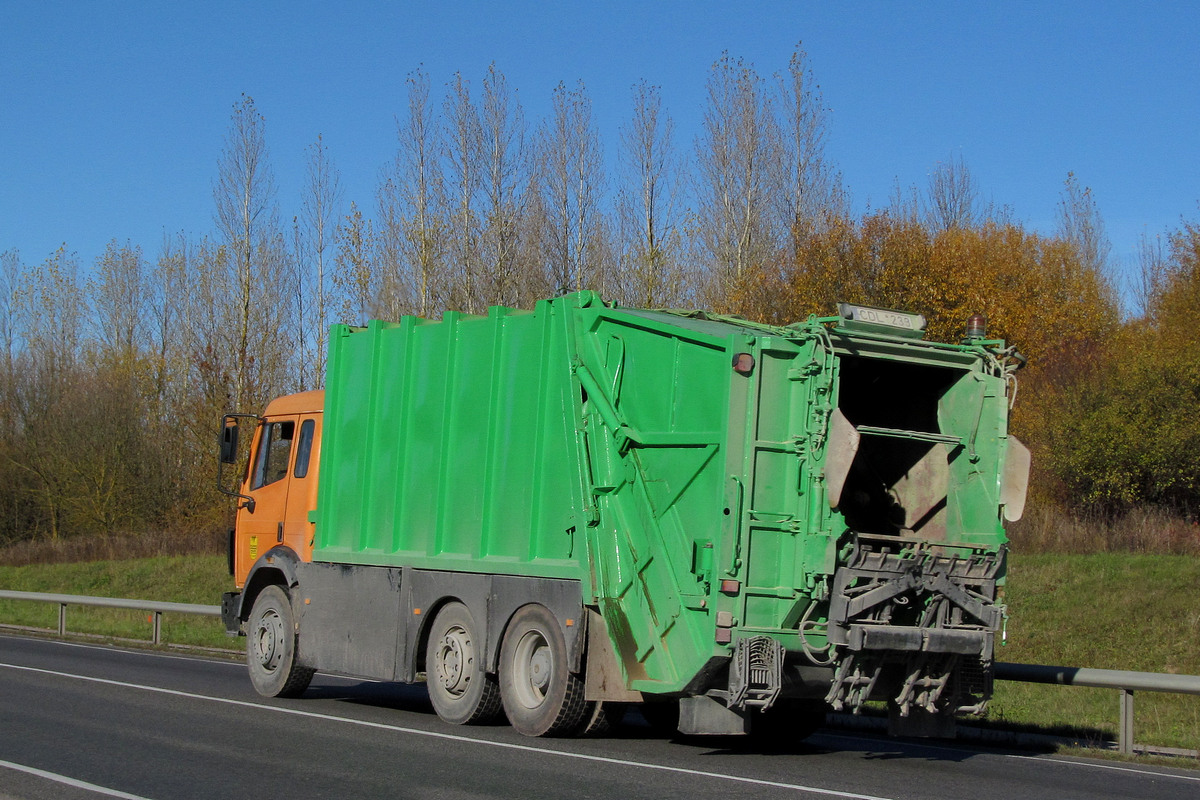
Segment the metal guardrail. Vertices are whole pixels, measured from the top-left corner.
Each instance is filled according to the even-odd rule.
[[[7,599],[58,604],[58,635],[66,635],[66,609],[68,605],[116,608],[153,612],[153,627],[152,642],[157,645],[162,643],[162,613],[177,613],[210,616],[221,616],[221,606],[214,606],[157,601],[84,596],[65,594],[0,590],[0,599]]]
[[[1000,680],[1117,689],[1120,693],[1120,709],[1118,733],[1118,751],[1123,754],[1132,754],[1134,746],[1134,691],[1149,691],[1200,695],[1200,676],[1137,672],[1129,671],[1035,665],[998,662],[995,666],[995,677]]]
[[[1134,745],[1134,691],[1149,691],[1200,695],[1200,676],[1052,666],[997,662],[995,666],[995,677],[1000,680],[1117,689],[1120,693],[1120,712],[1118,750],[1124,754],[1132,753]],[[120,608],[153,612],[153,644],[162,644],[161,615],[166,612],[212,616],[220,616],[222,609],[218,606],[47,593],[0,590],[0,599],[8,599],[59,604],[58,635],[66,635],[66,609],[68,605]]]

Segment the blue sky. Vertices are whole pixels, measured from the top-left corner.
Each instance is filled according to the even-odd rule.
[[[661,87],[682,148],[689,152],[702,115],[709,67],[724,51],[753,63],[763,75],[782,70],[801,41],[830,111],[828,155],[842,171],[857,212],[886,205],[894,186],[923,185],[939,161],[961,156],[987,199],[1012,208],[1018,221],[1049,233],[1068,171],[1093,190],[1119,265],[1132,267],[1139,235],[1157,235],[1200,216],[1200,12],[1187,3],[807,2],[395,2],[25,2],[0,0],[0,251],[17,249],[27,264],[39,263],[64,241],[87,268],[111,238],[140,244],[153,259],[166,231],[200,235],[213,230],[212,187],[232,108],[244,91],[263,114],[283,214],[298,209],[305,148],[321,133],[342,176],[346,199],[371,210],[380,169],[396,152],[396,119],[405,107],[405,76],[420,65],[430,74],[436,92],[458,70],[477,85],[492,61],[508,77],[532,121],[546,114],[554,85],[582,80],[592,97],[606,152],[612,158],[619,128],[631,111],[630,87],[642,78]]]

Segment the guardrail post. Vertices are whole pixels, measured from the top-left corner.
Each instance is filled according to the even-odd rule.
[[[59,603],[58,624],[58,636],[65,636],[66,628],[66,613],[67,603]]]
[[[1122,688],[1120,692],[1120,725],[1118,745],[1119,753],[1127,755],[1132,754],[1134,739],[1134,691]]]
[[[162,613],[159,611],[155,611],[153,615],[153,632],[152,641],[155,646],[161,644],[161,629]]]

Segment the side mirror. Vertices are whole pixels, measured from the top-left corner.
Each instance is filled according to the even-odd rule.
[[[236,465],[239,460],[239,418],[258,420],[258,416],[245,414],[228,414],[224,416],[219,437],[219,460],[217,472],[217,488],[221,493],[238,498],[243,501],[239,506],[247,508],[252,513],[254,509],[254,498],[225,487],[226,480],[223,469],[225,465]]]
[[[238,453],[239,429],[237,420],[227,415],[224,419],[220,442],[220,462],[224,464],[236,464]]]

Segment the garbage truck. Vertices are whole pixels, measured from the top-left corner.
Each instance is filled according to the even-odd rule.
[[[819,725],[827,712],[888,708],[895,730],[943,735],[961,714],[983,713],[991,693],[994,648],[1005,624],[1006,522],[1020,517],[1025,499],[1030,452],[1007,430],[1020,354],[987,334],[976,316],[960,344],[928,341],[918,314],[841,303],[838,314],[780,327],[717,314],[619,307],[587,291],[538,302],[532,311],[493,306],[485,316],[446,312],[439,321],[415,317],[331,327],[325,389],[276,398],[259,414],[230,413],[220,429],[220,462],[248,465],[224,490],[238,498],[228,557],[236,588],[221,603],[227,633],[245,636],[249,676],[257,692],[271,697],[301,695],[316,671],[427,686],[432,707],[449,724],[477,724],[505,717],[522,735],[573,735],[602,726],[615,710],[639,703],[644,718],[690,735],[775,733],[801,737]]]

